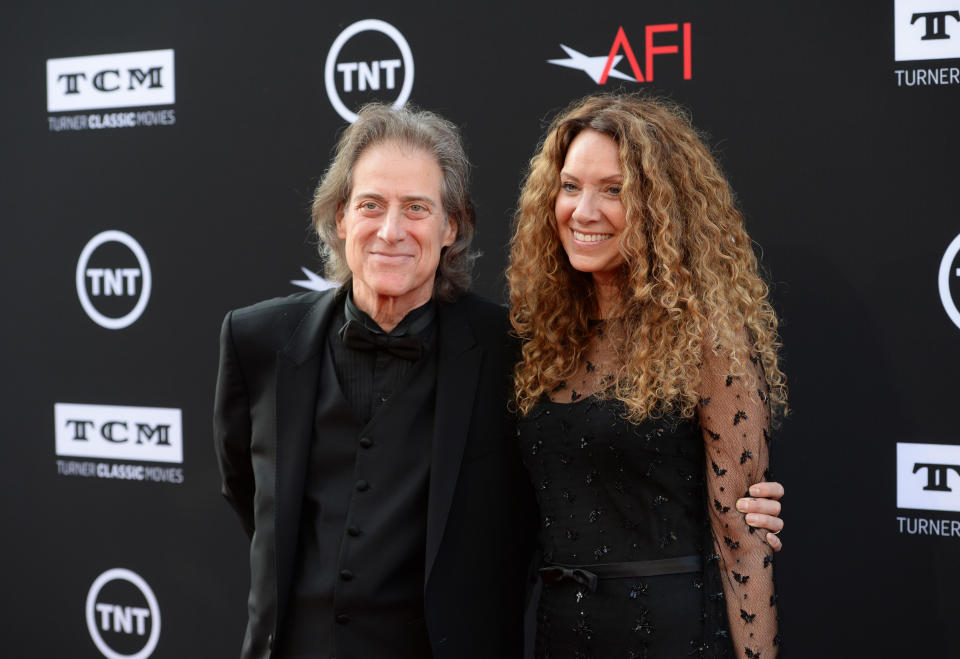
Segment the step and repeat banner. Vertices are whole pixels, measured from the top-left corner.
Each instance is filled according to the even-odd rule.
[[[4,657],[237,657],[243,631],[248,574],[246,537],[220,494],[210,429],[220,321],[227,310],[263,299],[327,285],[309,228],[309,201],[338,135],[365,101],[408,102],[442,113],[465,130],[479,215],[476,291],[502,301],[510,220],[524,169],[551,115],[576,97],[603,91],[644,91],[673,98],[688,107],[733,183],[780,313],[793,412],[776,439],[775,476],[786,484],[784,550],[777,560],[784,647],[797,656],[955,656],[960,585],[960,437],[957,420],[960,355],[960,0],[895,0],[842,3],[689,2],[599,3],[220,3],[81,3],[53,0],[0,10],[3,98],[0,110],[0,272],[3,292],[0,484],[3,507]]]

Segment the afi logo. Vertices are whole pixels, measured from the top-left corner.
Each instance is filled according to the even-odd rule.
[[[412,90],[414,75],[414,61],[408,42],[396,28],[382,20],[367,19],[354,23],[342,31],[334,41],[327,55],[324,72],[325,86],[329,100],[340,116],[350,123],[356,120],[356,115],[352,108],[359,108],[364,102],[377,101],[391,103],[396,108],[403,106],[409,98]],[[370,32],[385,35],[392,42],[388,47],[391,55],[387,57],[370,56],[367,50],[345,49],[348,43],[360,34]],[[362,38],[358,41],[368,48],[372,47],[370,41]],[[348,93],[354,98],[344,99]]]
[[[960,58],[960,0],[895,0],[894,6],[895,38],[895,60],[900,61]]]
[[[312,271],[305,267],[301,267],[301,270],[305,276],[305,279],[297,280],[291,280],[290,283],[294,285],[308,290],[321,291],[336,287],[340,285],[339,283],[330,281],[316,274]]]
[[[653,82],[655,57],[667,55],[681,56],[683,79],[688,80],[692,78],[692,30],[691,23],[673,24],[646,25],[644,32],[643,50],[644,60],[644,67],[640,66],[638,59],[623,27],[619,27],[607,56],[587,56],[563,44],[559,45],[567,54],[568,58],[547,60],[548,63],[583,71],[598,84],[606,84],[609,77],[636,82]],[[632,76],[616,68],[625,56]],[[658,39],[656,35],[665,35]]]
[[[902,508],[945,511],[960,511],[960,483],[957,479],[960,474],[960,446],[939,444],[897,443],[897,507]]]
[[[148,303],[152,286],[151,270],[146,254],[138,242],[128,234],[122,231],[110,230],[96,235],[84,246],[77,264],[75,279],[78,297],[85,312],[96,324],[108,329],[123,329],[133,324],[144,311]],[[113,267],[102,267],[108,260]]]
[[[55,421],[56,455],[63,456],[178,463],[182,462],[182,426],[180,409],[55,403]]]
[[[174,104],[174,50],[157,50],[79,57],[72,57],[47,60],[47,104],[49,112],[58,112],[112,108],[169,105]]]
[[[88,631],[97,649],[108,659],[145,659],[153,653],[158,643],[161,626],[160,609],[155,595],[150,587],[142,577],[128,569],[116,568],[105,571],[95,580],[88,591],[85,610]]]

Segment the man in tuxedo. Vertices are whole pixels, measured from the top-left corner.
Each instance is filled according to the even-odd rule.
[[[474,215],[467,184],[469,167],[456,127],[433,113],[368,106],[344,133],[314,199],[313,218],[326,259],[327,277],[344,283],[338,290],[291,295],[230,312],[223,323],[214,418],[215,441],[225,496],[237,512],[251,540],[248,622],[242,653],[243,658],[348,659],[498,658],[521,657],[524,596],[537,523],[532,491],[518,455],[514,420],[509,411],[512,367],[517,357],[504,308],[469,293]],[[778,502],[751,501],[760,526],[779,530]]]

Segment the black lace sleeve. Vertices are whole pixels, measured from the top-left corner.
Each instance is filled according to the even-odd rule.
[[[701,375],[699,414],[705,445],[707,483],[710,518],[715,549],[719,559],[732,642],[738,657],[769,659],[777,654],[779,639],[773,579],[773,552],[765,541],[765,533],[748,526],[743,515],[735,509],[735,501],[746,494],[750,485],[767,479],[769,465],[770,413],[761,366],[749,361],[745,364],[746,375],[730,376],[729,360],[708,350],[704,356]]]

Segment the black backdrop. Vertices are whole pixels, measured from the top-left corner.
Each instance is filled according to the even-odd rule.
[[[960,21],[947,14],[908,22],[913,14],[960,10],[960,0],[831,3],[697,2],[491,4],[331,3],[79,3],[56,1],[0,9],[0,67],[4,92],[0,115],[0,280],[3,288],[2,447],[4,657],[229,657],[237,654],[244,622],[247,565],[245,536],[220,497],[209,428],[219,323],[227,309],[300,290],[292,281],[321,266],[307,229],[309,199],[344,120],[329,101],[323,73],[330,46],[347,27],[362,19],[382,19],[404,36],[414,57],[413,73],[387,35],[366,31],[347,41],[334,64],[382,62],[377,92],[347,91],[336,67],[337,94],[354,110],[365,99],[395,100],[405,76],[413,75],[411,101],[446,115],[464,128],[473,162],[482,258],[476,272],[476,290],[502,300],[509,222],[524,167],[550,114],[578,96],[607,89],[650,90],[685,103],[717,153],[736,191],[769,276],[782,327],[794,412],[778,436],[774,472],[787,485],[785,551],[776,559],[785,643],[794,656],[942,656],[955,653],[960,532],[960,475],[956,409],[960,328],[950,317],[960,300],[960,258],[949,247],[960,231],[957,210]],[[77,295],[77,269],[83,247],[103,231],[123,231],[144,249],[153,279],[143,315],[122,330],[100,327],[85,311]],[[99,314],[122,317],[143,292],[144,269],[122,243],[108,243],[94,251],[79,278]],[[128,59],[73,63],[79,92],[67,98],[68,77],[48,82],[48,60],[172,49],[174,64],[150,78],[151,54],[130,69]],[[627,56],[603,86],[581,69],[547,62],[604,64],[621,26],[646,81],[636,82]],[[173,102],[127,108],[110,99],[153,85],[176,93]],[[678,53],[655,54],[653,81],[647,80],[647,25],[656,48],[677,45]],[[76,100],[78,110],[48,111],[49,95]],[[125,277],[119,289],[93,291],[111,275]],[[684,24],[689,24],[689,80],[684,76]],[[157,600],[149,604],[137,576]],[[98,407],[54,409],[57,403]]]

